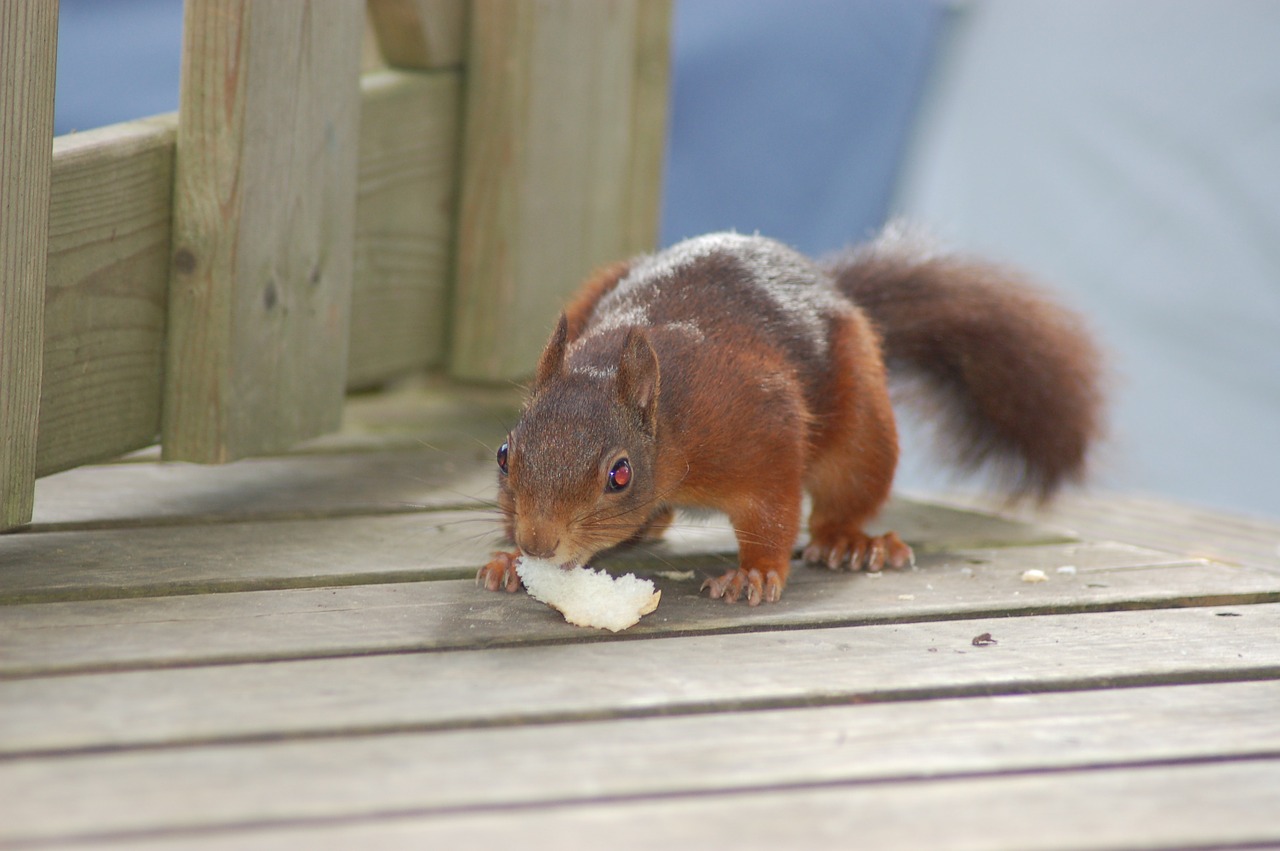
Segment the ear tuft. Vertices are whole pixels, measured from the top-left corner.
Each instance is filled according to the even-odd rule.
[[[534,387],[542,386],[558,375],[562,370],[566,354],[568,335],[568,320],[566,314],[562,312],[555,330],[540,357],[537,367]]]
[[[619,403],[635,412],[650,433],[656,433],[657,421],[657,408],[660,380],[658,359],[646,333],[639,328],[632,328],[624,341],[617,374],[617,395]]]

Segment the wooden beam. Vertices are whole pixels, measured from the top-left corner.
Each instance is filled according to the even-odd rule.
[[[375,31],[382,58],[392,67],[425,70],[460,66],[465,52],[467,0],[368,0],[369,17]]]
[[[0,5],[0,530],[20,525],[30,520],[33,502],[43,338],[43,306],[47,248],[58,11],[57,0],[33,0]]]
[[[36,467],[38,477],[154,444],[160,431],[169,276],[174,143],[178,119],[176,113],[54,138],[48,267],[44,311],[45,336]],[[457,73],[419,74],[384,71],[363,77],[348,386],[370,386],[407,371],[441,364],[444,356],[445,305],[453,245],[460,77]]]
[[[448,283],[451,276],[456,197],[461,81],[458,72],[426,74],[384,71],[365,74],[362,83],[359,178],[356,213],[355,270],[347,383],[353,389],[371,386],[403,373],[441,364],[444,360]]]
[[[160,429],[166,314],[168,297],[173,150],[178,116],[171,114],[58,137],[54,140],[47,284],[45,291],[45,337],[37,468],[38,477],[154,444]]]
[[[307,3],[256,3],[249,0],[188,0],[186,7],[180,116],[175,164],[175,203],[163,441],[165,458],[214,462],[278,450],[338,426],[345,382],[352,269],[363,9],[343,0],[317,0]]]
[[[556,0],[514,4],[493,0],[476,0],[471,9],[452,363],[453,374],[467,379],[504,380],[528,374],[563,300],[593,267],[652,248],[660,167],[660,104],[665,103],[665,74],[653,71],[665,58],[665,40],[656,34],[665,29],[670,6],[636,0]]]

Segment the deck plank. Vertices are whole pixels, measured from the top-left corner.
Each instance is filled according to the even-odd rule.
[[[318,540],[313,562],[295,559],[283,590],[205,593],[218,588],[217,571],[252,561],[239,550],[216,551],[205,580],[191,580],[187,566],[172,567],[173,581],[192,591],[179,596],[15,605],[5,608],[6,640],[0,659],[0,678],[72,672],[175,666],[612,639],[611,633],[572,627],[553,611],[523,594],[490,593],[474,587],[475,556],[459,545],[455,568],[436,567],[436,576],[465,575],[467,579],[363,584],[426,571],[414,563],[415,548],[383,568],[387,573],[326,577],[320,587],[304,588],[308,570],[325,571],[325,545],[359,548],[377,544],[377,527],[365,521],[359,529],[375,533],[368,538],[343,527]],[[661,565],[633,563],[638,573],[652,575],[664,596],[658,610],[622,635],[628,637],[971,618],[1021,614],[1257,602],[1280,600],[1280,576],[1207,563],[1153,562],[1146,550],[1073,546],[1010,550],[991,562],[981,551],[926,558],[919,570],[881,575],[833,575],[824,570],[800,568],[781,603],[756,609],[714,602],[698,591],[703,578],[721,569],[703,556]],[[1022,570],[1044,568],[1055,578],[1032,586],[1020,580]],[[1067,560],[1084,564],[1075,575],[1053,575],[1053,569]],[[428,539],[428,533],[400,531],[409,544]],[[258,556],[276,552],[263,545]],[[119,561],[108,547],[107,559]],[[180,559],[181,546],[169,558]]]
[[[81,520],[39,527],[44,531],[0,537],[0,602],[32,602],[346,584],[470,576],[502,542],[498,514],[486,506],[493,490],[490,470],[451,465],[430,453],[414,452],[290,459],[187,471],[190,475],[158,465],[117,465],[96,478],[87,472],[59,485],[66,497],[61,516]],[[897,501],[888,508],[877,526],[898,529],[924,558],[978,547],[1044,545],[1065,541],[1055,531],[1019,522],[985,522],[969,513]],[[679,522],[663,544],[623,555],[620,560],[676,564],[690,557],[732,555],[737,547],[729,524],[720,517]],[[148,519],[127,523],[91,519],[111,510],[93,496],[76,506],[76,483],[86,487],[113,486],[126,510]],[[1118,558],[1165,563],[1170,557],[1132,548]]]
[[[43,479],[31,530],[0,538],[0,845],[63,847],[409,847],[669,844],[704,847],[847,847],[851,841],[885,847],[1183,847],[1266,842],[1280,837],[1273,792],[1279,782],[1280,576],[1265,559],[1268,528],[1204,522],[1162,538],[1154,511],[1117,502],[1113,517],[1076,524],[1096,508],[1002,516],[897,499],[879,527],[900,529],[919,551],[919,569],[868,576],[798,568],[781,603],[752,610],[699,597],[700,579],[732,560],[736,542],[724,521],[680,523],[667,544],[607,558],[605,564],[655,577],[665,592],[660,609],[621,635],[573,628],[527,596],[483,593],[470,578],[494,542],[492,445],[512,407],[512,393],[441,392],[421,387],[351,401],[344,433],[315,440],[293,454],[209,469],[157,464],[147,456]],[[1022,582],[1026,568],[1044,570],[1048,582]],[[1218,533],[1219,548],[1183,547]],[[1247,558],[1196,559],[1206,551]]]
[[[1226,562],[1264,568],[1280,572],[1280,519],[1237,515],[1202,507],[1190,506],[1155,496],[1106,493],[1067,495],[1044,511],[1036,512],[1028,508],[1012,510],[996,506],[983,499],[956,497],[947,501],[979,510],[1070,527],[1091,538],[1123,541],[1143,546],[1156,547]]]
[[[569,847],[632,849],[711,847],[769,851],[803,844],[806,849],[848,849],[852,846],[891,849],[967,849],[1027,851],[1058,849],[1269,848],[1280,842],[1280,817],[1274,805],[1280,770],[1278,759],[1107,770],[938,780],[904,784],[867,784],[714,796],[663,797],[602,807],[574,806],[419,817],[387,813],[375,820],[201,836],[170,836],[147,842],[139,839],[133,847],[149,849],[319,849],[378,848],[561,849]]]
[[[0,842],[69,839],[87,834],[110,835],[374,817],[387,812],[430,814],[461,808],[499,810],[515,806],[593,804],[627,798],[766,790],[820,784],[918,781],[947,776],[1108,767],[1214,758],[1226,760],[1280,752],[1280,727],[1273,722],[1280,681],[840,706],[493,729],[219,746],[74,756],[56,760],[0,760],[0,795],[10,814],[0,825]]]
[[[1280,678],[1280,603],[1236,606],[1013,617],[545,645],[452,652],[401,653],[346,658],[58,676],[0,681],[0,754],[16,754],[554,722],[570,720],[908,699],[1146,685]],[[972,638],[989,632],[999,644],[975,648]]]

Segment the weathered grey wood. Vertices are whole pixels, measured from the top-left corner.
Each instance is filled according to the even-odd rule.
[[[408,380],[392,391],[350,397],[345,405],[343,431],[302,444],[291,455],[217,467],[155,464],[156,453],[139,453],[145,460],[75,469],[39,480],[32,529],[190,522],[201,523],[252,518],[265,519],[403,510],[407,504],[435,507],[493,501],[495,485],[494,450],[514,417],[517,396],[509,389],[467,388],[438,381]]]
[[[446,297],[451,270],[458,159],[461,74],[415,74],[384,71],[363,76],[360,124],[359,194],[357,198],[354,273],[347,385],[354,388],[374,385],[402,373],[442,364],[445,350]]]
[[[36,476],[115,456],[153,443],[159,435],[170,247],[173,151],[178,117],[172,114],[62,136],[54,139],[45,320],[44,373],[41,391]],[[363,78],[361,134],[349,375],[351,385],[368,385],[410,368],[438,363],[443,355],[444,292],[449,272],[456,171],[458,77],[450,74],[414,75],[383,72]]]
[[[276,520],[384,513],[390,515],[417,508],[465,507],[482,508],[493,503],[496,486],[487,447],[473,445],[464,451],[418,449],[381,453],[324,454],[260,459],[229,466],[198,468],[161,464],[123,464],[80,468],[39,481],[37,488],[37,512],[33,529],[54,531],[67,528],[131,528],[140,526]],[[441,444],[457,446],[471,439],[464,435],[454,439],[441,435]],[[482,451],[485,463],[476,463]],[[0,539],[0,550],[9,545]],[[138,554],[145,558],[146,546]]]
[[[503,807],[576,803],[604,809],[601,801],[651,795],[681,795],[763,790],[817,784],[921,781],[940,776],[1127,766],[1140,763],[1237,758],[1280,750],[1280,726],[1274,722],[1280,684],[1273,681],[841,706],[347,738],[243,744],[0,762],[0,799],[6,801],[8,817],[0,823],[0,842],[67,839],[86,834],[192,830],[375,817],[388,812],[428,814],[455,808],[485,808],[501,819]]]
[[[497,522],[474,513],[443,511],[351,517],[321,520],[96,530],[12,536],[0,540],[0,604],[120,599],[231,592],[470,578],[499,544]],[[210,598],[193,604],[223,609],[223,617],[231,615],[235,604]]]
[[[295,458],[194,471],[207,480],[203,489],[194,489],[190,469],[173,481],[173,467],[137,464],[79,470],[60,485],[68,514],[78,508],[72,501],[77,491],[98,494],[84,509],[100,509],[107,493],[138,514],[136,521],[100,516],[0,539],[0,602],[44,602],[446,578],[470,575],[502,543],[500,518],[492,507],[493,475],[486,466],[453,468],[434,453],[415,452],[316,457],[306,464]],[[1097,566],[1169,564],[1182,559],[1136,548],[1092,546],[1001,555],[968,551],[981,542],[990,542],[994,528],[968,523],[968,514],[895,501],[885,517],[919,546],[922,566],[958,559],[976,563],[1003,562],[1056,569],[1070,562]],[[737,543],[726,520],[710,518],[685,522],[681,517],[660,544],[603,556],[597,563],[622,569],[702,568],[721,571],[736,559]],[[1002,523],[1005,546],[1039,544],[1035,526]]]
[[[54,90],[58,11],[57,0],[37,0],[5,4],[0,9],[0,263],[0,436],[0,531],[26,523],[31,516],[37,453],[37,431],[44,329],[43,308],[47,259]]]
[[[168,291],[174,143],[177,114],[123,123],[54,139],[47,289],[45,299],[45,341],[37,467],[40,476],[114,456],[154,443],[159,436]]]
[[[992,505],[980,499],[968,498],[967,504],[985,512],[995,512],[1079,529],[1084,534],[1186,553],[1230,563],[1236,563],[1280,571],[1280,520],[1232,514],[1183,504],[1150,495],[1091,493],[1086,495],[1070,495],[1058,500],[1045,511],[1037,512],[1030,509],[1012,510]]]
[[[556,613],[522,594],[491,593],[476,588],[471,578],[489,549],[483,541],[441,542],[450,535],[427,526],[376,526],[366,533],[353,535],[352,524],[342,524],[302,552],[296,538],[277,543],[263,534],[243,544],[228,535],[214,538],[199,569],[183,564],[183,554],[195,552],[188,540],[173,547],[157,544],[150,587],[124,576],[117,540],[99,535],[105,566],[75,594],[122,595],[110,582],[116,576],[134,592],[181,594],[173,597],[11,605],[0,611],[7,626],[0,676],[447,649],[608,639],[611,634],[570,626]],[[1048,612],[1095,611],[1112,607],[1162,607],[1280,599],[1280,577],[1208,564],[1145,565],[1139,552],[1098,551],[1072,554],[1071,560],[1094,564],[1082,574],[1031,587],[1018,578],[1025,567],[1062,565],[1063,553],[1037,549],[1009,551],[987,566],[969,567],[967,553],[950,563],[930,559],[919,572],[873,579],[805,569],[798,573],[780,604],[757,609],[714,602],[698,591],[702,579],[723,569],[713,558],[673,559],[670,565],[690,578],[654,577],[664,596],[658,610],[624,634],[638,636],[902,622]],[[396,537],[407,543],[393,558],[343,569],[342,559]],[[255,570],[244,564],[281,562],[272,578],[237,578]],[[238,587],[276,587],[279,591],[236,591]],[[413,582],[425,576],[467,578]],[[435,567],[422,566],[434,554]]]
[[[655,247],[637,240],[652,236],[661,161],[654,134],[662,131],[655,104],[665,100],[664,84],[666,75],[639,71],[661,60],[661,40],[652,37],[668,4],[646,4],[636,0],[566,0],[513,4],[497,0],[476,0],[471,6],[457,268],[451,367],[454,375],[471,379],[504,380],[529,374],[563,300],[593,268]]]
[[[963,620],[549,645],[65,676],[0,681],[0,753],[8,754],[458,728],[730,710],[1102,688],[1112,686],[1280,679],[1280,604]],[[450,607],[455,619],[444,628],[469,630],[469,613]],[[972,638],[989,632],[999,644],[975,648]],[[414,620],[414,610],[384,615]]]
[[[466,20],[468,5],[464,0],[368,0],[369,17],[376,32],[379,51],[390,66],[424,70],[461,65],[466,48]]]
[[[31,534],[0,538],[0,601],[40,601],[260,589],[389,580],[469,575],[501,544],[499,515],[493,507],[494,475],[489,463],[456,466],[454,454],[431,450],[270,459],[226,467],[192,468],[158,465],[119,465],[83,468],[41,481],[37,493],[58,520],[34,523]],[[1000,559],[996,554],[967,552],[985,544],[1008,546],[1047,545],[1059,539],[1049,530],[1010,521],[985,522],[969,513],[893,501],[878,525],[894,527],[915,544],[923,564],[939,563],[933,555],[990,562]],[[611,555],[598,563],[657,568],[699,559],[709,568],[734,561],[738,543],[724,518],[680,518],[660,544]],[[1006,557],[1052,569],[1072,561],[1110,566],[1180,562],[1185,560],[1136,548],[1085,546],[1078,558],[1069,547]]]
[[[985,851],[1052,851],[1059,849],[1268,848],[1280,843],[1280,813],[1275,806],[1275,790],[1280,783],[1280,760],[1264,760],[976,778],[948,778],[909,784],[859,784],[709,796],[659,797],[604,806],[553,807],[421,817],[390,813],[379,819],[224,834],[166,837],[134,846],[147,849],[346,849],[354,847],[508,849],[514,847],[552,851],[571,847],[620,849],[721,848],[767,851],[796,847],[845,851],[853,846],[882,849],[981,849]]]
[[[252,3],[247,0],[188,0],[185,6],[182,93],[175,165],[174,254],[168,333],[163,442],[166,458],[213,462],[281,450],[298,441],[336,428],[340,419],[348,346],[356,191],[362,6],[341,0],[303,4]]]

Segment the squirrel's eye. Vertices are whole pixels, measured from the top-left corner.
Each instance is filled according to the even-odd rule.
[[[508,466],[509,444],[505,442],[498,448],[496,456],[497,462],[500,469],[503,474],[508,473]]]
[[[624,490],[629,484],[632,478],[632,469],[628,459],[623,458],[616,461],[610,470],[608,480],[608,489],[615,492]]]

